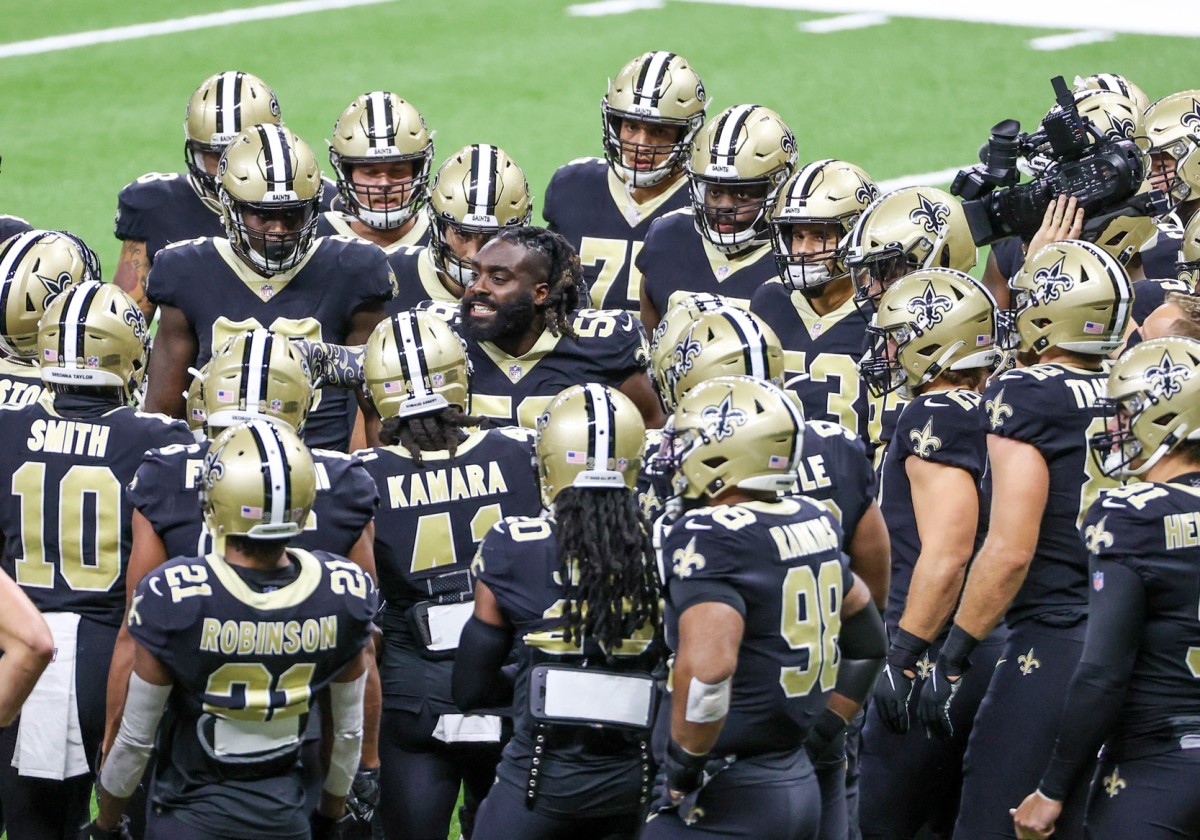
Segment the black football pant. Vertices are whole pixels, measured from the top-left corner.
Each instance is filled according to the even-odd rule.
[[[1011,629],[1002,657],[994,670],[971,733],[963,763],[963,784],[959,815],[954,832],[954,840],[1011,840],[1015,833],[1009,811],[1035,790],[1050,758],[1069,684],[1081,657],[1086,631],[1086,620],[1065,629],[1028,620]],[[1055,834],[1055,840],[1080,840],[1083,836],[1082,827],[1089,767],[1078,790],[1068,797]]]
[[[1090,791],[1085,828],[1086,840],[1200,840],[1200,747],[1120,762],[1105,759],[1100,762]]]
[[[447,744],[430,736],[439,716],[428,711],[418,714],[384,708],[379,739],[381,796],[379,808],[387,840],[446,840],[461,785],[465,788],[464,799],[468,803],[481,801],[491,787],[501,752],[500,744]]]
[[[864,716],[861,710],[848,724],[845,737],[845,760],[836,765],[814,766],[820,791],[821,813],[819,840],[857,840],[858,807],[858,797],[860,770],[860,745]]]
[[[74,837],[75,831],[90,819],[89,802],[94,779],[95,763],[102,743],[105,724],[107,678],[118,628],[82,617],[78,626],[76,657],[76,698],[83,745],[90,765],[91,772],[62,781],[46,780],[19,776],[11,761],[15,747],[19,720],[0,732],[0,799],[4,804],[4,814],[8,836],[14,840],[61,840]]]
[[[540,813],[525,806],[525,792],[498,780],[491,788],[479,808],[472,840],[594,840],[633,840],[641,826],[641,812],[603,817],[561,817]]]
[[[986,692],[994,669],[1003,652],[1004,638],[1000,635],[981,644],[971,656],[972,666],[964,675],[962,685],[951,704],[951,717],[954,733],[951,738],[928,737],[917,717],[917,701],[927,676],[919,672],[909,703],[910,731],[904,735],[895,734],[884,725],[876,708],[869,709],[863,733],[860,820],[863,840],[912,840],[924,824],[928,825],[932,836],[946,840],[951,836],[959,807],[963,760],[975,716]],[[936,661],[940,643],[930,648],[929,661]]]

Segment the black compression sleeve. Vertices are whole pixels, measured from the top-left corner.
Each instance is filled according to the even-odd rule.
[[[513,641],[509,630],[486,623],[472,615],[463,629],[452,672],[452,697],[456,705],[464,711],[492,706],[503,706],[511,701],[512,682],[501,672]]]
[[[834,691],[860,704],[864,703],[871,694],[876,680],[883,666],[888,650],[886,630],[877,610],[868,605],[852,616],[843,620],[839,641],[842,658]]]
[[[1095,755],[1115,724],[1135,661],[1144,617],[1144,588],[1140,576],[1127,566],[1112,560],[1094,560],[1093,569],[1102,574],[1102,589],[1090,591],[1089,618],[1084,651],[1069,688],[1052,757],[1038,789],[1048,798],[1063,801],[1082,770]]]

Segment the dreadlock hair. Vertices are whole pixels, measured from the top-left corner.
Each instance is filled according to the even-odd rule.
[[[610,660],[623,641],[645,624],[657,628],[659,617],[659,584],[652,542],[635,493],[625,488],[589,488],[567,487],[557,495],[554,504],[559,550],[561,578],[568,594],[563,611],[563,637],[566,642],[588,638],[598,643]]]
[[[409,451],[416,466],[423,466],[422,452],[447,450],[453,459],[458,445],[467,437],[464,427],[484,424],[484,418],[467,415],[457,406],[449,406],[435,412],[409,417],[391,417],[383,422],[379,439],[386,445],[400,444]]]
[[[576,337],[571,321],[571,315],[589,296],[578,255],[572,246],[559,234],[537,226],[521,226],[503,229],[496,235],[495,240],[513,243],[525,249],[539,252],[547,261],[546,272],[550,290],[542,307],[546,314],[547,326],[552,334]]]

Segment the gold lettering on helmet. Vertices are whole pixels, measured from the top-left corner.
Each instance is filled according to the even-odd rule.
[[[106,458],[110,429],[106,426],[67,420],[46,420],[38,419],[32,425],[25,445],[30,451],[84,456],[95,458]]]
[[[244,656],[255,655],[290,655],[300,652],[310,653],[337,648],[338,623],[335,615],[296,621],[223,621],[209,617],[203,619],[198,649],[202,652]]]

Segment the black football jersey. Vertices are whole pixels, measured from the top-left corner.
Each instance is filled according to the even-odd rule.
[[[269,572],[232,566],[216,555],[175,558],[147,575],[139,584],[129,609],[128,628],[134,640],[161,661],[176,682],[158,734],[155,772],[150,798],[154,807],[170,809],[214,834],[230,837],[306,837],[307,821],[298,753],[314,694],[330,683],[367,643],[378,597],[370,578],[352,563],[337,555],[289,549],[289,567]]]
[[[686,513],[671,528],[665,540],[662,559],[666,581],[666,624],[668,644],[677,647],[679,616],[693,604],[718,601],[738,610],[745,623],[728,715],[712,754],[746,756],[797,749],[835,684],[840,661],[837,639],[842,599],[853,581],[842,547],[843,534],[832,515],[818,503],[796,496],[771,503],[756,502],[700,508]]]
[[[385,655],[381,667],[386,707],[419,713],[427,704],[434,713],[458,713],[450,694],[453,646],[443,656],[431,657],[418,623],[429,609],[457,605],[469,614],[474,585],[469,570],[479,544],[492,526],[507,515],[536,515],[541,509],[539,484],[533,466],[532,431],[508,428],[472,432],[451,459],[445,451],[422,453],[423,466],[417,466],[403,446],[380,447],[358,452],[382,499],[376,517],[375,556],[381,591],[386,605],[380,620],[385,636]]]
[[[203,202],[187,174],[150,172],[127,185],[119,193],[117,211],[114,224],[116,239],[144,241],[151,264],[158,252],[173,243],[204,237],[225,237],[225,231],[221,216]],[[325,210],[336,195],[336,185],[324,178],[321,205]]]
[[[578,252],[594,307],[639,312],[642,273],[634,266],[651,223],[669,212],[689,206],[690,195],[686,179],[681,179],[659,196],[643,204],[635,202],[626,186],[603,159],[588,157],[572,161],[556,170],[546,189],[542,214],[549,229],[562,234]]]
[[[1143,248],[1139,253],[1141,258],[1144,277],[1150,279],[1169,279],[1177,277],[1175,268],[1183,238],[1183,228],[1173,223],[1159,223],[1158,233]]]
[[[821,503],[834,515],[842,528],[846,547],[852,538],[859,522],[877,496],[878,484],[876,472],[867,453],[867,447],[854,433],[837,423],[819,420],[806,420],[797,482],[792,495],[800,495]]]
[[[497,524],[486,536],[473,569],[494,595],[499,608],[512,625],[518,666],[514,690],[514,733],[496,773],[503,780],[523,790],[529,777],[539,723],[530,706],[540,692],[530,683],[534,667],[546,665],[649,676],[662,659],[663,649],[655,643],[655,627],[644,626],[614,649],[613,659],[607,661],[596,644],[588,639],[565,641],[562,626],[563,598],[570,593],[571,582],[564,582],[554,521],[542,518],[512,517]],[[537,766],[538,808],[561,815],[598,815],[635,809],[641,792],[642,776],[648,753],[649,728],[627,730],[555,723],[551,725],[546,749]]]
[[[644,244],[635,261],[637,269],[641,271],[646,294],[660,316],[665,316],[670,306],[686,295],[704,292],[725,296],[731,303],[747,309],[756,290],[765,282],[778,276],[770,245],[764,244],[733,258],[720,252],[696,231],[692,209],[686,208],[668,214],[654,221],[646,234]]]
[[[9,358],[0,357],[0,406],[13,406],[22,407],[36,402],[44,392],[45,388],[37,367]]]
[[[388,261],[397,280],[397,295],[386,304],[389,316],[408,309],[431,295],[424,293],[423,288],[401,278],[406,277],[415,271],[414,254],[422,252],[429,241],[431,225],[427,214],[422,212],[417,214],[413,228],[397,241],[386,246],[379,246],[387,255]],[[333,209],[322,214],[318,222],[317,236],[338,235],[367,241],[354,232],[346,216],[337,209],[341,203],[339,197]]]
[[[389,316],[411,309],[420,307],[430,301],[446,304],[458,312],[459,300],[440,281],[432,260],[432,251],[427,246],[401,248],[388,256],[397,280],[397,294],[386,306]]]
[[[1011,280],[1020,270],[1024,262],[1025,256],[1020,237],[1012,236],[996,241],[990,246],[991,252],[995,255],[998,269],[1006,280]]]
[[[49,393],[31,406],[0,408],[0,439],[10,442],[0,450],[0,472],[9,478],[0,483],[0,531],[4,536],[3,566],[41,611],[74,612],[114,626],[119,624],[125,606],[125,576],[131,544],[131,510],[121,491],[134,474],[147,447],[163,447],[192,441],[187,425],[161,415],[141,413],[126,407],[99,408],[95,411],[62,413],[56,409]]]
[[[976,549],[981,544],[986,528],[989,500],[984,492],[987,457],[986,437],[989,426],[981,394],[962,389],[928,392],[917,397],[903,409],[883,463],[881,508],[891,539],[892,574],[885,620],[890,628],[896,628],[903,612],[912,576],[921,548],[905,461],[911,457],[964,470],[973,478],[979,493],[979,526],[976,532]]]
[[[1082,532],[1086,548],[1093,557],[1091,587],[1102,591],[1105,576],[1095,568],[1095,559],[1120,563],[1140,576],[1144,592],[1143,622],[1133,672],[1128,682],[1116,731],[1108,742],[1139,742],[1141,751],[1158,741],[1161,753],[1180,748],[1180,732],[1195,732],[1200,710],[1200,504],[1200,473],[1193,472],[1166,483],[1137,482],[1109,491],[1088,510]]]
[[[267,278],[257,274],[234,253],[227,239],[204,239],[178,243],[162,251],[147,280],[147,295],[154,304],[174,306],[186,317],[200,344],[195,366],[201,367],[227,339],[244,331],[263,327],[289,337],[345,344],[351,330],[353,315],[361,307],[388,301],[394,293],[394,279],[383,250],[364,241],[339,237],[318,238],[309,256],[294,269]],[[347,451],[351,432],[353,395],[346,389],[327,387],[317,392],[306,423],[304,438],[309,447]]]
[[[0,243],[13,236],[34,229],[25,219],[12,215],[0,214]]]
[[[1026,578],[1006,617],[1010,628],[1023,619],[1046,613],[1087,615],[1087,556],[1077,532],[1090,505],[1105,491],[1117,486],[1115,481],[1102,475],[1088,449],[1089,436],[1104,431],[1104,419],[1095,415],[1093,406],[1106,392],[1107,374],[1051,363],[1008,371],[990,383],[984,395],[984,409],[988,418],[990,433],[1034,445],[1048,464],[1050,480],[1049,494],[1041,522],[1037,546]]]
[[[555,395],[571,385],[591,382],[617,387],[632,375],[648,367],[648,347],[644,331],[637,319],[626,311],[583,309],[574,312],[572,323],[577,337],[556,336],[546,330],[528,352],[520,357],[510,356],[491,342],[475,341],[464,333],[472,366],[471,387],[471,414],[489,417],[499,425],[520,425],[531,429]]]
[[[1186,294],[1193,294],[1193,289],[1186,281],[1180,280],[1172,276],[1164,279],[1143,279],[1133,283],[1134,297],[1132,312],[1132,318],[1136,324],[1142,324],[1152,312],[1164,303],[1168,293],[1175,292]]]
[[[805,418],[836,422],[868,440],[868,393],[857,368],[865,345],[867,321],[849,298],[839,309],[819,317],[801,292],[790,291],[782,282],[775,280],[764,283],[754,294],[750,309],[770,326],[779,338],[785,354],[785,387],[796,393],[802,402]]]
[[[204,461],[211,442],[207,441],[148,451],[126,491],[127,499],[148,521],[162,540],[169,558],[204,554],[212,550],[211,537],[203,523],[198,493]],[[317,479],[315,500],[303,533],[292,540],[292,546],[309,550],[322,550],[344,556],[348,554],[373,516],[378,498],[374,483],[357,457],[326,450],[311,450]]]

